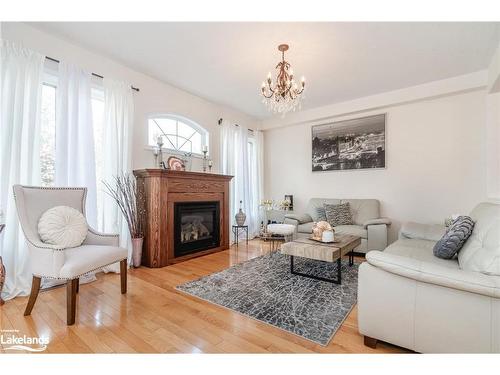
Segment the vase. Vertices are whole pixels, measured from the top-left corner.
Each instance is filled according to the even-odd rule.
[[[132,263],[135,268],[139,267],[141,265],[142,253],[143,243],[143,239],[142,237],[140,238],[132,238]]]
[[[243,226],[245,223],[246,218],[246,214],[243,212],[241,208],[240,208],[237,214],[235,215],[235,219],[238,226]]]
[[[0,257],[0,306],[4,304],[4,302],[2,298],[1,299],[1,295],[3,288],[5,280],[5,269],[4,265],[2,261],[2,257]]]

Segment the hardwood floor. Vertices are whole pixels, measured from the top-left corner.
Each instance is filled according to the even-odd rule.
[[[96,282],[81,285],[77,300],[77,312],[75,325],[67,327],[66,322],[66,287],[62,287],[40,292],[31,316],[23,317],[28,297],[19,297],[0,307],[0,330],[18,329],[17,335],[38,336],[50,338],[47,353],[158,353],[312,353],[391,353],[404,352],[404,349],[380,342],[376,350],[366,347],[357,329],[357,308],[353,309],[328,346],[324,347],[276,328],[207,302],[176,291],[174,286],[226,268],[232,265],[268,253],[270,244],[253,239],[247,247],[243,242],[237,249],[234,245],[230,250],[205,256],[160,269],[141,268],[128,270],[128,291],[126,295],[121,294],[120,276],[116,274],[98,274]],[[0,352],[6,352],[3,348],[0,343]]]

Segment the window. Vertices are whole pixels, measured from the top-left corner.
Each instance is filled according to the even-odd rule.
[[[41,180],[42,186],[54,186],[55,182],[55,164],[56,142],[56,93],[57,87],[54,79],[46,79],[42,86],[41,109],[41,125],[40,156]],[[104,105],[104,94],[102,89],[92,88],[92,104],[93,124],[95,152],[96,168],[96,179],[98,186],[102,178],[102,147],[103,127]],[[97,189],[98,200],[101,193],[101,189]]]
[[[149,133],[148,146],[156,146],[158,137],[162,135],[163,141],[163,147],[180,153],[191,153],[201,155],[204,146],[208,147],[208,132],[196,123],[180,116],[168,115],[150,117],[148,121]]]

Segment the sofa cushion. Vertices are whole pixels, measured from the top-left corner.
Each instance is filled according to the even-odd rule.
[[[444,235],[435,245],[433,249],[433,252],[436,257],[444,259],[452,259],[460,250],[466,241],[470,236],[474,227],[474,221],[468,216],[459,216],[452,224]]]
[[[458,256],[458,260],[461,268],[465,270],[480,272],[490,275],[500,276],[500,204],[488,203],[481,203],[472,210],[470,215],[475,224],[473,232],[460,251]]]
[[[447,267],[458,269],[459,267],[457,259],[441,259],[434,256],[433,252],[433,248],[436,242],[420,239],[399,239],[384,250],[384,253],[392,254],[413,259],[420,261],[437,264]]]
[[[350,205],[351,212],[353,224],[359,225],[363,225],[367,221],[371,219],[375,219],[380,217],[380,205],[378,200],[374,199],[342,199],[340,203],[349,203]]]
[[[297,227],[297,232],[300,233],[312,233],[312,228],[314,224],[314,222],[307,222],[309,223],[299,224]]]
[[[307,213],[312,217],[313,221],[318,222],[316,221],[321,221],[319,215],[318,217],[318,212],[317,208],[323,208],[324,203],[329,204],[339,204],[341,203],[340,199],[315,198],[311,198],[308,203],[307,209]]]
[[[367,239],[368,237],[368,230],[363,227],[364,226],[354,225],[340,225],[335,227],[334,226],[335,233],[342,234],[348,234],[358,236],[362,238]]]
[[[349,203],[344,203],[342,204],[334,205],[328,204],[324,204],[325,211],[328,223],[333,226],[344,225],[352,225],[352,218]]]

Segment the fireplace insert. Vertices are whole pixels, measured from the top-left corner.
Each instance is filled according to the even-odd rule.
[[[208,202],[174,202],[174,253],[175,257],[186,255],[214,248],[220,246],[220,209],[218,200]]]

